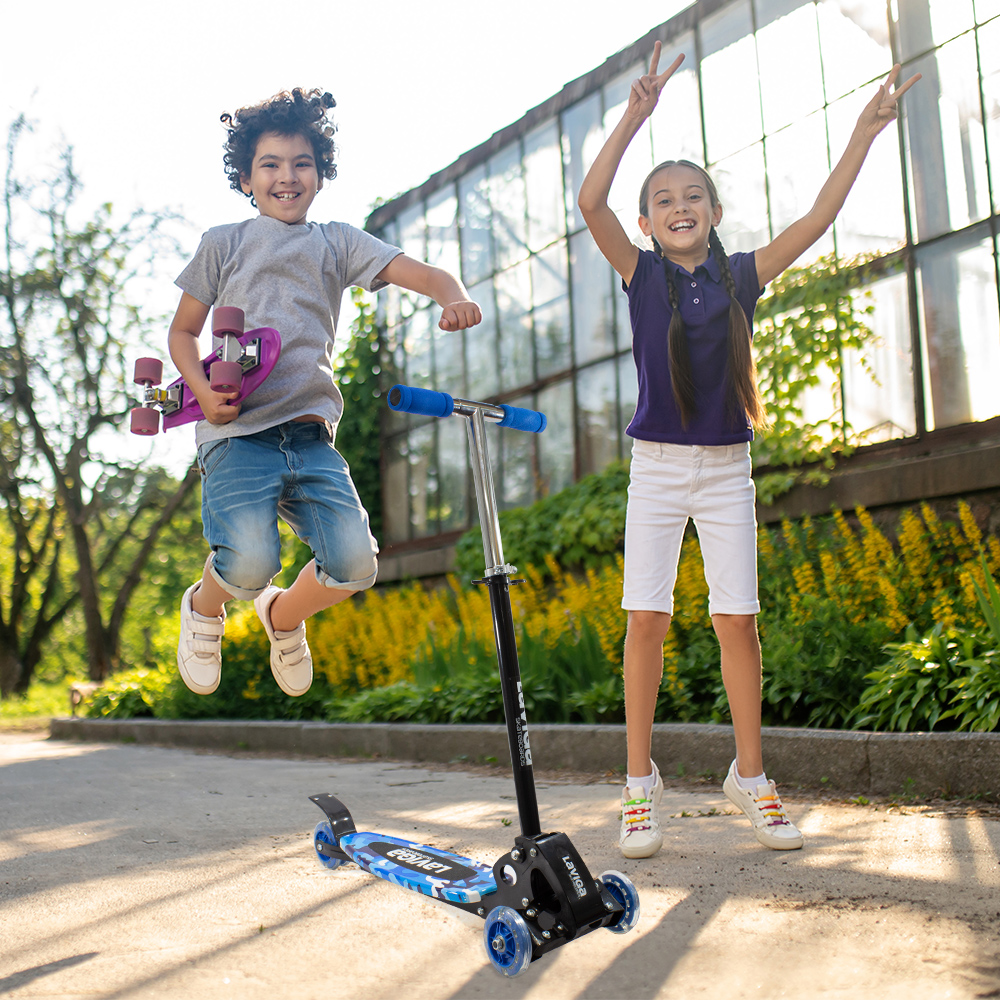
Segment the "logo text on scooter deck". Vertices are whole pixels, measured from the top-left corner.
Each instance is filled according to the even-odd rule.
[[[587,889],[572,859],[567,855],[562,858],[568,873],[578,897],[583,899],[587,894]]]
[[[446,855],[433,854],[413,848],[385,842],[374,842],[368,845],[368,849],[382,857],[401,867],[452,882],[470,878],[478,874],[475,870],[461,864]]]
[[[522,686],[521,682],[517,681],[520,715],[517,721],[520,764],[527,766],[532,766],[532,755],[530,745]]]

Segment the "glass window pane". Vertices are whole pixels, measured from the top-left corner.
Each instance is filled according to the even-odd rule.
[[[617,215],[621,224],[631,239],[639,243],[643,238],[637,222],[639,197],[643,182],[653,167],[650,126],[648,120],[632,140],[615,176],[608,198],[608,204]],[[646,72],[649,67],[637,64],[617,77],[604,86],[604,100],[605,108],[604,123],[606,135],[610,133],[619,122],[627,106],[628,96],[634,79]]]
[[[382,542],[392,544],[409,540],[409,509],[408,502],[406,440],[405,434],[383,439],[382,451],[384,460],[382,480],[382,505],[383,525]]]
[[[584,369],[577,374],[577,433],[579,445],[580,471],[581,476],[599,471],[618,458],[619,448],[617,385],[617,363],[613,360]]]
[[[435,373],[434,386],[437,390],[446,392],[453,396],[466,397],[464,351],[465,331],[442,331],[435,320],[432,329],[434,344],[434,357]],[[437,312],[432,312],[432,318],[437,317]]]
[[[902,172],[896,126],[890,125],[872,145],[862,168],[834,225],[838,255],[850,257],[863,253],[888,253],[906,242],[905,202],[902,183]],[[852,94],[829,107],[827,116],[831,158],[836,163],[847,146],[859,115],[871,96],[866,89]]]
[[[1000,0],[974,0],[974,6],[977,24],[982,24],[994,17],[1000,15]]]
[[[775,236],[808,212],[830,172],[827,144],[825,115],[819,112],[765,139],[770,207],[771,229]],[[828,231],[802,256],[802,263],[832,252],[834,248],[832,231]]]
[[[821,108],[824,103],[824,95],[818,32],[814,4],[800,0],[756,0],[758,30],[756,34],[764,130],[766,134],[776,131]]]
[[[702,54],[701,71],[707,154],[710,160],[718,160],[762,138],[762,131],[756,50],[753,36],[749,0],[739,0],[705,19],[699,26]]]
[[[569,238],[572,281],[572,300],[576,364],[582,364],[614,352],[616,345],[614,317],[613,289],[620,280],[597,247],[588,230]]]
[[[466,346],[468,365],[468,392],[471,399],[479,401],[490,400],[498,394],[500,388],[497,349],[497,329],[493,282],[488,280],[469,289],[470,298],[479,304],[483,315],[483,322],[467,331]]]
[[[566,242],[562,241],[530,259],[533,311],[538,377],[543,378],[554,373],[571,367],[570,330],[567,248]]]
[[[449,184],[435,193],[428,199],[426,216],[427,222],[427,260],[430,264],[440,267],[457,276],[461,274],[461,266],[458,237],[458,202],[453,185]]]
[[[415,313],[408,322],[405,345],[407,383],[413,386],[424,388],[436,388],[433,384],[432,357],[432,314],[430,309],[424,309]]]
[[[388,331],[381,361],[380,385],[385,393],[395,384],[407,384],[406,353],[405,345],[409,331],[409,321],[404,321]],[[395,411],[385,407],[382,418],[382,432],[387,435],[406,428],[409,424],[408,414]]]
[[[686,60],[667,83],[665,94],[649,120],[653,146],[653,164],[672,159],[688,159],[701,165],[706,161],[701,127],[700,98],[693,32],[688,32],[675,39],[663,49],[659,63],[660,70],[669,67],[677,56],[683,53]]]
[[[769,233],[763,149],[762,142],[711,166],[710,172],[715,182],[724,210],[722,221],[718,228],[720,237],[728,252],[749,252],[767,244],[770,238]]]
[[[524,139],[524,166],[528,213],[528,236],[530,249],[541,250],[565,234],[564,197],[562,187],[562,159],[557,125],[554,120],[529,132]]]
[[[426,261],[426,230],[423,204],[419,202],[401,212],[397,219],[399,239],[398,246],[409,256],[418,261]],[[405,315],[415,309],[428,304],[430,300],[426,297],[405,289],[400,289],[401,307]]]
[[[990,214],[986,173],[985,141],[977,81],[975,38],[970,34],[904,67],[902,77],[921,71],[924,79],[904,97],[906,147],[913,179],[911,187],[911,210],[918,241],[963,227]]]
[[[494,464],[494,483],[498,485],[498,503],[501,509],[528,505],[536,500],[536,484],[538,477],[536,450],[537,440],[547,434],[548,429],[543,434],[497,429],[496,436],[490,438],[490,449]],[[530,395],[511,400],[511,405],[532,409],[542,409]]]
[[[637,375],[633,357],[630,352],[619,356],[617,362],[619,389],[619,422],[621,429],[621,442],[622,456],[628,459],[631,455],[632,440],[625,432],[635,413],[638,397]]]
[[[893,61],[890,47],[888,23],[884,4],[859,3],[854,0],[823,0],[817,8],[826,98],[831,102],[855,89],[887,75]],[[875,93],[872,86],[868,99]]]
[[[986,419],[1000,414],[1000,395],[996,390],[997,373],[1000,369],[1000,329],[992,241],[988,238],[971,246],[962,241],[951,240],[918,253],[918,282],[923,353],[927,428],[932,429]]]
[[[459,206],[461,233],[462,276],[465,284],[471,286],[490,274],[494,268],[491,245],[491,220],[488,196],[488,182],[485,166],[479,166],[459,179]]]
[[[855,433],[863,435],[865,444],[914,435],[916,431],[908,285],[905,272],[879,279],[866,289],[872,296],[854,295],[859,306],[874,305],[874,313],[865,319],[879,340],[866,350],[867,366],[872,374],[865,370],[854,351],[844,351],[844,387],[848,420]]]
[[[994,195],[994,212],[1000,204],[1000,19],[979,30],[979,49],[982,71],[983,98],[986,115],[986,129],[988,150]]]
[[[466,528],[469,523],[468,446],[466,419],[447,419],[438,421],[439,481],[439,507],[438,514],[441,532]]]
[[[530,384],[534,381],[534,369],[530,323],[529,306],[531,300],[529,263],[525,261],[497,275],[495,280],[499,334],[500,373],[501,389],[506,391]]]
[[[524,180],[520,155],[520,143],[514,142],[489,160],[489,184],[496,266],[499,270],[527,257],[526,204]]]
[[[436,420],[410,431],[408,444],[410,525],[412,538],[419,538],[438,533],[436,513],[438,488],[436,464],[434,460],[434,434]]]
[[[898,34],[901,60],[909,59],[945,42],[973,26],[974,20],[972,0],[895,0],[894,6],[898,12]]]
[[[597,93],[569,107],[562,115],[562,151],[565,181],[565,205],[571,231],[576,231],[584,227],[585,223],[576,203],[577,196],[585,176],[604,141],[601,94]]]
[[[538,393],[538,408],[547,415],[547,425],[545,431],[538,435],[540,476],[539,491],[542,496],[550,496],[572,484],[574,467],[573,400],[573,380],[566,380],[550,386]]]

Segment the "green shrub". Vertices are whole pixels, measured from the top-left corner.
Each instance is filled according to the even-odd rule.
[[[500,512],[499,519],[505,559],[518,567],[544,567],[551,558],[565,569],[595,567],[608,563],[622,549],[628,481],[628,465],[614,462],[601,472],[588,476],[558,493],[528,506]],[[483,553],[481,529],[477,526],[462,535],[457,544],[457,574],[465,580],[481,576],[483,571]]]

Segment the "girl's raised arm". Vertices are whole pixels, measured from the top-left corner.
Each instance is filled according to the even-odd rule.
[[[834,221],[858,175],[873,141],[889,122],[896,118],[898,99],[922,77],[918,73],[896,89],[892,90],[901,68],[896,63],[885,82],[861,113],[845,152],[827,180],[809,212],[791,225],[755,254],[758,280],[760,288],[779,275],[822,236]]]
[[[598,248],[628,285],[631,281],[638,259],[638,249],[629,238],[607,200],[613,180],[625,151],[639,129],[655,108],[662,88],[684,60],[683,53],[662,74],[656,74],[662,45],[656,40],[648,73],[632,82],[627,107],[622,119],[608,138],[583,181],[578,197],[578,205]]]

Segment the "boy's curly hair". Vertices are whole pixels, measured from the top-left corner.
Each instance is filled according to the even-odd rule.
[[[302,135],[311,142],[319,176],[331,180],[336,176],[337,169],[334,161],[335,147],[332,137],[336,129],[327,112],[336,106],[335,98],[318,88],[309,89],[295,88],[290,91],[282,91],[267,100],[254,105],[238,109],[234,116],[224,112],[219,118],[227,129],[227,139],[224,145],[224,164],[232,189],[242,194],[241,177],[249,177],[258,141],[263,134],[272,133],[284,136]]]

